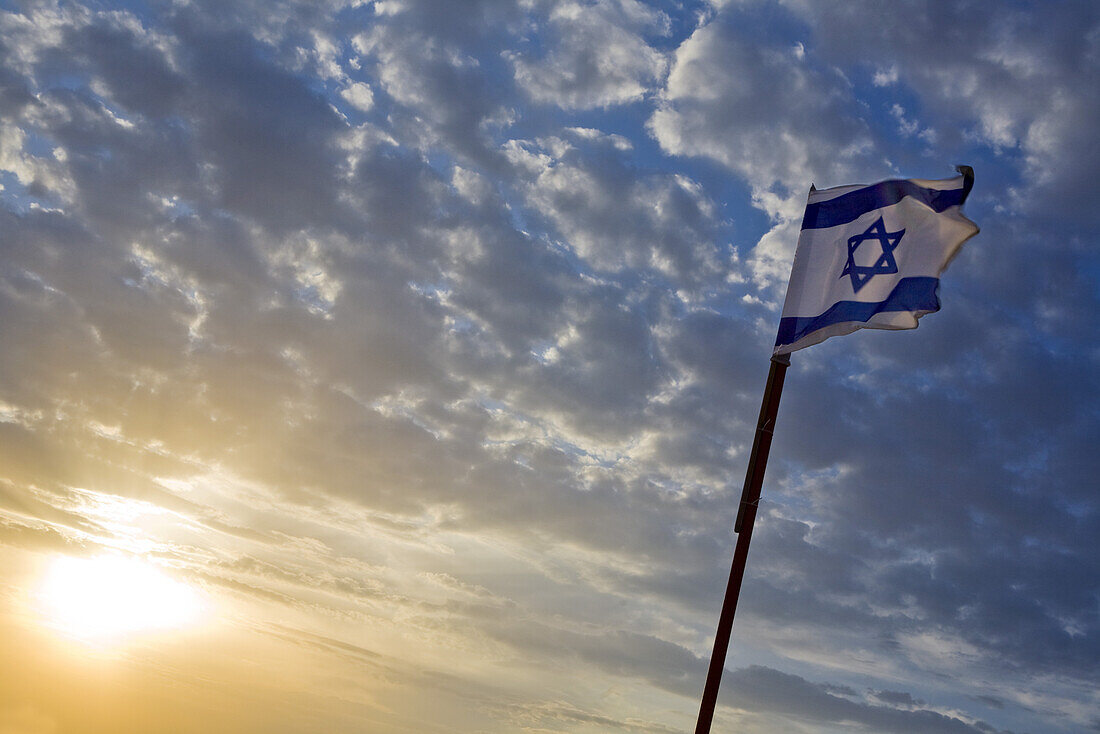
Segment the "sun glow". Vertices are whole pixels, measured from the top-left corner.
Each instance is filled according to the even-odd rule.
[[[48,625],[67,636],[95,644],[113,643],[136,634],[179,628],[196,622],[202,611],[202,600],[193,588],[173,579],[153,565],[140,560],[119,556],[105,556],[94,558],[59,557],[53,561],[43,579],[39,592],[40,612]]]

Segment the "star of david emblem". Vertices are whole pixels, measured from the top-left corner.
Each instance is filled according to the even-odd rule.
[[[847,241],[848,254],[846,263],[840,277],[850,276],[853,289],[856,293],[876,275],[898,273],[898,268],[893,253],[905,233],[905,229],[892,232],[887,232],[881,216],[861,234],[850,237]],[[877,240],[881,248],[881,253],[870,266],[856,264],[855,251],[867,240]]]

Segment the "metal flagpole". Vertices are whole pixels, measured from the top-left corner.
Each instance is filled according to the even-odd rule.
[[[790,355],[779,355],[772,358],[736,521],[734,529],[738,537],[703,694],[695,734],[709,734],[730,637],[750,541],[756,515],[786,370],[790,363]]]

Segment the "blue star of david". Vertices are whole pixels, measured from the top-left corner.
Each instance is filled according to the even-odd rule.
[[[905,229],[894,232],[887,232],[881,216],[861,234],[850,237],[847,242],[848,250],[847,261],[839,278],[850,276],[853,289],[856,293],[876,275],[898,273],[898,268],[893,253],[905,233]],[[856,249],[866,240],[877,240],[881,248],[881,254],[871,266],[857,265],[854,258]]]

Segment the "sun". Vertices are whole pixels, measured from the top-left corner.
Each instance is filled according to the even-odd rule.
[[[43,577],[38,596],[40,612],[46,624],[66,636],[94,644],[115,643],[137,634],[175,629],[193,624],[200,616],[203,606],[200,596],[193,588],[173,579],[154,565],[135,558],[111,555],[92,558],[59,557],[54,559]]]

